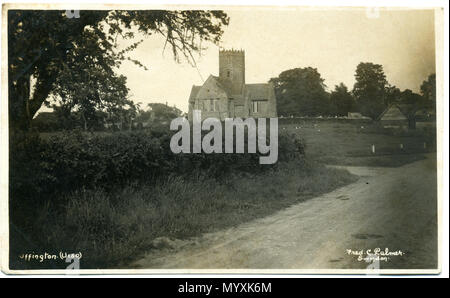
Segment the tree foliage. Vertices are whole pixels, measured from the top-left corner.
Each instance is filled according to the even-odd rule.
[[[353,92],[359,109],[362,114],[375,120],[382,112],[385,108],[386,92],[386,88],[388,85],[383,69],[382,65],[366,62],[368,63],[361,62],[356,69],[355,77],[356,81],[354,85]]]
[[[332,114],[340,116],[347,116],[349,112],[354,112],[356,107],[355,101],[352,95],[348,90],[347,86],[341,83],[335,86],[335,90],[331,92],[330,101],[332,109]]]
[[[171,121],[171,120],[181,116],[182,115],[182,111],[175,107],[168,106],[167,104],[157,103],[151,103],[147,105],[150,109],[153,116],[153,119],[159,121]]]
[[[141,40],[135,41],[136,31],[144,35],[159,34],[165,36],[165,45],[170,47],[177,62],[182,54],[190,63],[195,63],[193,53],[202,51],[202,42],[219,42],[223,32],[222,27],[230,21],[223,11],[166,11],[162,10],[114,11],[98,11],[92,10],[80,11],[80,18],[67,18],[65,11],[49,10],[45,11],[31,10],[8,10],[8,66],[9,110],[10,127],[28,129],[34,115],[51,94],[60,95],[65,104],[80,105],[92,110],[100,103],[114,100],[109,97],[112,93],[117,98],[126,93],[124,78],[115,75],[114,71],[126,59],[144,67],[140,62],[133,59],[127,55],[138,46]],[[123,49],[118,48],[117,43],[118,38],[133,40],[131,45]],[[32,91],[30,82],[31,77],[36,81]],[[83,99],[82,92],[87,92],[87,99]],[[115,87],[108,80],[115,84],[117,90],[108,90]]]
[[[420,91],[422,95],[426,101],[431,107],[435,108],[436,104],[436,75],[434,74],[430,74],[427,79],[427,80],[423,81],[422,85],[420,87]]]
[[[385,88],[385,97],[384,104],[386,107],[393,103],[398,102],[401,97],[401,90],[395,86],[391,85],[387,84],[389,85]]]
[[[423,97],[419,94],[415,93],[411,90],[410,89],[406,89],[400,93],[400,98],[399,96],[398,103],[404,104],[402,106],[402,111],[409,120],[414,121],[417,111],[423,108],[427,108],[427,104]],[[415,125],[412,126],[415,127]]]
[[[315,68],[308,67],[306,68],[297,68],[284,71],[277,77],[270,80],[274,85],[277,101],[277,110],[279,115],[286,116],[311,116],[326,115],[330,113],[329,99],[328,94],[325,90],[324,80]]]

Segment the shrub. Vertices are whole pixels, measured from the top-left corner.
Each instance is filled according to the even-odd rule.
[[[282,162],[276,171],[268,171],[248,177],[229,176],[226,183],[219,183],[214,179],[203,174],[185,180],[179,176],[171,176],[156,185],[142,185],[138,188],[126,186],[119,191],[108,193],[101,189],[72,192],[64,195],[66,204],[58,210],[51,206],[43,208],[42,216],[38,216],[35,221],[37,228],[34,235],[40,235],[41,246],[51,252],[60,250],[82,252],[81,268],[114,268],[127,267],[130,261],[150,249],[186,243],[182,240],[258,218],[348,183],[355,181],[355,177],[341,169],[326,168],[319,164],[303,161],[286,163]],[[34,263],[17,263],[18,269]],[[64,268],[67,264],[59,262],[54,265]],[[42,269],[42,264],[37,264],[36,268]]]
[[[259,165],[259,154],[207,154],[203,153],[195,154],[176,154],[172,153],[169,146],[172,132],[167,130],[144,131],[135,131],[91,134],[75,130],[54,135],[44,140],[35,134],[31,135],[16,136],[11,139],[11,190],[15,197],[34,199],[38,200],[44,196],[50,196],[58,193],[83,189],[103,188],[108,190],[126,185],[132,182],[144,181],[148,183],[154,183],[160,179],[173,175],[190,176],[200,172],[210,177],[217,178],[225,177],[231,173],[263,171],[277,165]],[[304,153],[304,146],[302,141],[293,136],[281,134],[279,138],[279,161],[286,161],[303,158]]]

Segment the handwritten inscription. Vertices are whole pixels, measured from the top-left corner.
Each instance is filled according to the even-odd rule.
[[[58,254],[51,254],[46,252],[44,253],[36,253],[32,252],[34,253],[28,253],[19,255],[19,258],[29,262],[32,261],[37,261],[42,263],[43,262],[47,260],[58,260],[56,259],[64,260],[71,259],[73,260],[78,259],[78,260],[82,258],[82,254],[81,252],[75,253],[59,252]]]
[[[388,262],[391,258],[391,257],[404,256],[405,252],[398,250],[392,251],[387,248],[382,249],[380,248],[373,248],[375,249],[359,250],[347,249],[346,252],[348,255],[355,256],[358,261],[363,261],[367,262],[380,261]]]

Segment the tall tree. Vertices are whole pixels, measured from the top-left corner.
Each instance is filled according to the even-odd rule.
[[[400,93],[399,102],[402,103],[416,106],[420,108],[421,107],[423,107],[424,103],[424,97],[419,94],[415,93],[411,90],[410,89],[406,89]]]
[[[353,112],[355,109],[356,103],[352,95],[348,90],[347,86],[342,83],[335,86],[335,90],[331,92],[330,99],[331,104],[334,114],[340,116],[344,116],[348,115],[348,112]]]
[[[284,71],[277,77],[270,80],[274,85],[277,101],[277,110],[279,115],[286,116],[309,116],[328,115],[330,111],[329,96],[325,89],[324,79],[322,79],[320,74],[315,68],[307,67],[305,68],[297,68]]]
[[[99,73],[110,74],[126,59],[142,66],[140,62],[130,58],[127,54],[139,45],[140,41],[134,42],[126,49],[117,49],[117,37],[134,40],[136,31],[145,35],[158,34],[165,36],[165,46],[169,45],[175,58],[178,62],[181,55],[194,64],[193,54],[202,50],[201,46],[204,41],[218,43],[223,33],[223,26],[228,25],[229,19],[223,11],[172,11],[156,10],[146,11],[142,10],[132,11],[100,11],[88,10],[80,12],[79,18],[69,18],[64,11],[50,10],[46,11],[30,10],[8,10],[8,70],[9,112],[10,126],[22,129],[28,128],[34,115],[57,87],[63,88],[58,78],[64,71],[73,74],[72,78],[83,86],[86,82],[85,76],[95,67],[98,72],[91,73],[91,78]],[[32,91],[30,83],[32,76],[36,82]],[[83,59],[82,63],[77,62],[72,59]]]
[[[416,93],[409,89],[406,89],[400,93],[400,96],[398,102],[402,104],[402,111],[408,119],[410,128],[416,128],[416,115],[417,111],[425,107],[426,107],[426,102],[422,96]]]
[[[382,65],[371,63],[369,62],[365,63],[361,62],[357,67],[355,75],[356,82],[354,83],[353,94],[355,97],[358,108],[362,114],[375,120],[382,112],[386,106],[385,102],[387,82]]]
[[[148,104],[149,109],[153,115],[155,121],[170,121],[182,115],[182,111],[175,107],[168,106],[167,104],[157,103],[152,103]]]
[[[399,101],[401,97],[401,93],[400,89],[395,86],[389,85],[385,88],[386,95],[385,93],[385,99],[384,104],[386,107],[395,102],[397,102]]]
[[[121,129],[127,129],[131,130],[133,122],[137,115],[137,106],[131,101],[127,100],[122,104],[115,104],[109,105],[106,109],[107,121],[114,123],[120,123]]]
[[[423,82],[420,87],[420,91],[422,95],[430,107],[436,108],[436,75],[434,74],[430,74],[427,79],[427,80],[423,81]]]
[[[55,82],[55,86],[50,95],[66,112],[77,112],[82,120],[84,129],[87,130],[89,122],[95,125],[99,122],[99,111],[111,112],[113,108],[117,110],[123,109],[125,105],[134,105],[128,98],[128,89],[126,86],[126,78],[123,76],[117,76],[112,69],[106,69],[99,66],[88,59],[83,58],[86,54],[84,49],[77,49],[72,52],[75,56],[69,58]],[[48,100],[43,103],[48,105]]]

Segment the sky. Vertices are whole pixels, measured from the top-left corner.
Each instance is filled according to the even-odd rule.
[[[352,90],[356,66],[361,62],[370,62],[383,65],[388,82],[403,90],[407,88],[419,93],[421,84],[435,69],[434,11],[428,10],[382,9],[378,11],[369,11],[364,8],[333,8],[329,9],[285,8],[242,8],[224,9],[230,18],[230,24],[225,27],[220,45],[203,44],[209,48],[202,52],[202,56],[196,58],[197,68],[193,67],[183,60],[179,63],[175,62],[169,48],[163,53],[164,38],[156,35],[145,38],[143,43],[129,56],[142,62],[149,70],[142,69],[130,62],[125,62],[118,71],[126,76],[131,98],[136,103],[141,102],[143,107],[152,102],[167,103],[187,112],[189,95],[192,85],[201,85],[210,74],[218,76],[218,57],[219,47],[226,49],[245,49],[246,69],[246,83],[263,83],[289,69],[301,67],[310,67],[317,68],[330,92],[338,84],[342,82]]]

